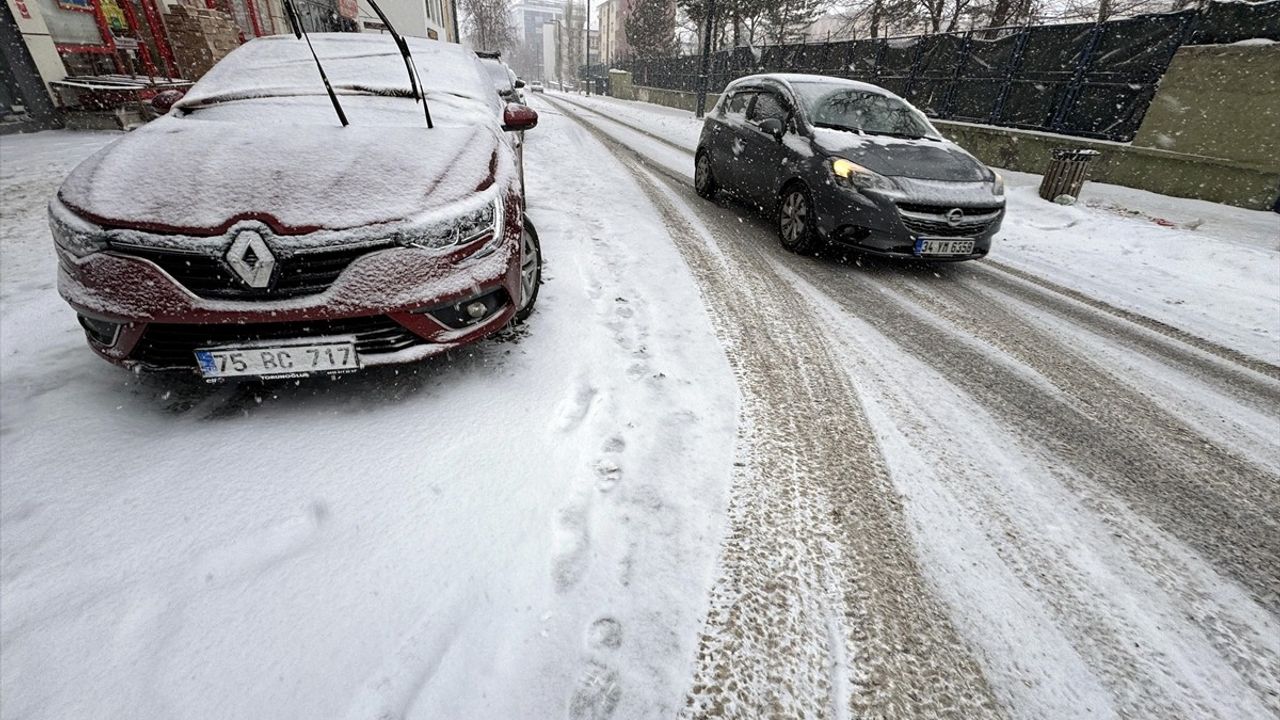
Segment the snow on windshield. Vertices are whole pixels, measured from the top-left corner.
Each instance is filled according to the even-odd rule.
[[[879,93],[866,91],[836,83],[805,82],[792,84],[796,93],[804,104],[812,123],[867,132],[916,137],[937,137],[938,133],[922,114],[900,99]]]
[[[325,89],[305,41],[286,35],[254,39],[237,49],[220,62],[191,89],[178,105],[187,108],[222,99],[290,95],[324,95]],[[316,54],[337,93],[365,92],[407,95],[410,91],[409,74],[391,36],[341,33],[315,33],[310,35]],[[490,103],[490,83],[473,54],[457,45],[416,38],[406,38],[426,93],[467,97]]]

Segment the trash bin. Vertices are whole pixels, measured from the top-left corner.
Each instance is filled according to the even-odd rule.
[[[1064,195],[1077,199],[1085,181],[1089,162],[1100,153],[1090,149],[1058,148],[1052,150],[1052,160],[1042,179],[1039,188],[1039,197],[1052,201]]]

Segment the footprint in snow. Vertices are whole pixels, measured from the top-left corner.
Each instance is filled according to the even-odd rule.
[[[612,716],[621,698],[620,676],[616,670],[598,662],[591,661],[579,681],[570,702],[569,717],[573,720],[605,720]]]
[[[610,617],[602,617],[593,622],[589,628],[587,635],[588,645],[595,649],[618,649],[622,643],[622,627],[620,622]]]

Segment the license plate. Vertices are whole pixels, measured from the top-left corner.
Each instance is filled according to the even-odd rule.
[[[230,346],[196,349],[195,354],[202,376],[207,379],[234,377],[299,377],[314,373],[348,372],[360,369],[360,362],[353,338],[340,337],[292,341],[277,341]]]
[[[915,241],[915,255],[967,255],[972,254],[974,246],[974,240],[948,240],[920,238]]]

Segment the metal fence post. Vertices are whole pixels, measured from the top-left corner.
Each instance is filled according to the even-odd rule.
[[[880,80],[881,66],[882,62],[887,46],[887,39],[881,39],[878,45],[875,60],[871,75],[875,80]]]
[[[1061,98],[1049,124],[1050,129],[1056,131],[1060,130],[1067,114],[1073,106],[1082,86],[1084,76],[1091,62],[1106,23],[1096,23],[1091,29],[1084,49],[1066,89]]]
[[[998,124],[1002,117],[1004,109],[1014,78],[1022,62],[1024,51],[1030,36],[1030,27],[1022,27],[1009,61],[1003,84],[997,97],[996,102],[988,121],[991,124]]]
[[[946,120],[951,117],[953,100],[955,92],[955,87],[963,71],[968,63],[972,41],[973,31],[967,31],[964,36],[964,42],[960,51],[960,57],[956,63],[942,102],[938,117]]]
[[[918,74],[920,62],[923,54],[924,38],[929,36],[918,36],[916,39],[916,46],[904,91],[904,97],[910,100]]]

